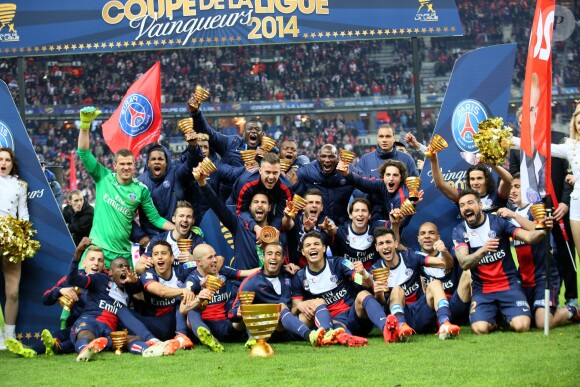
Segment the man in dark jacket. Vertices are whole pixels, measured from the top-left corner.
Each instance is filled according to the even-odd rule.
[[[273,153],[268,153],[264,157],[258,170],[253,172],[245,171],[237,175],[238,177],[233,186],[232,194],[226,203],[227,204],[235,205],[237,214],[241,214],[243,218],[247,221],[253,229],[256,225],[252,220],[248,211],[253,197],[256,191],[266,191],[272,200],[271,209],[268,220],[269,225],[280,229],[282,225],[283,210],[286,205],[286,201],[291,200],[292,196],[290,189],[291,183],[285,176],[281,174],[279,156]],[[255,233],[260,234],[259,228]],[[240,168],[232,168],[233,171]]]
[[[569,167],[568,163],[565,159],[553,157],[551,167],[551,178],[558,204],[553,213],[556,221],[563,221],[564,226],[568,236],[572,236],[570,226],[569,215],[570,195],[574,187],[566,182],[566,174]],[[577,298],[577,285],[576,272],[573,266],[569,251],[560,226],[552,228],[552,233],[554,240],[556,250],[554,256],[558,264],[558,270],[563,283],[565,284],[565,295],[566,303],[570,302],[574,303]],[[509,171],[512,175],[520,171],[521,157],[521,151],[516,149],[511,149],[509,159]],[[552,143],[563,143],[566,137],[563,133],[552,131]],[[573,239],[569,238],[568,244],[571,252],[575,252],[575,247]],[[521,120],[521,107],[516,114],[519,123]]]
[[[90,233],[92,226],[94,214],[94,209],[83,196],[80,190],[73,190],[69,196],[69,203],[63,210],[63,216],[67,225],[74,242],[77,247],[83,237],[88,237]]]
[[[258,157],[264,156],[266,152],[260,147],[263,135],[263,123],[258,119],[250,119],[245,125],[243,133],[243,137],[238,135],[225,135],[220,133],[210,126],[200,111],[192,112],[192,117],[194,120],[194,128],[196,132],[208,134],[210,147],[221,156],[221,162],[229,165],[233,167],[245,166],[239,151],[256,149]],[[219,196],[224,201],[228,199],[232,190],[232,185],[221,181]],[[278,153],[277,147],[271,151]]]
[[[173,162],[170,151],[161,145],[155,144],[148,149],[145,170],[138,178],[150,191],[153,203],[162,217],[169,219],[173,216],[178,201],[187,199],[185,191],[189,187],[191,178],[191,170],[203,160],[203,154],[200,148],[196,143],[197,139],[195,132],[185,135],[190,144],[183,153],[183,157],[178,162]],[[161,231],[152,225],[139,208],[140,227],[133,225],[132,240],[137,241],[143,246],[155,235]]]
[[[214,192],[219,192],[219,188],[221,177],[220,169],[221,161],[215,152],[210,149],[209,142],[209,136],[204,133],[198,133],[198,137],[197,144],[201,149],[204,158],[209,158],[214,164],[218,170],[206,178],[207,183],[211,186]],[[189,188],[185,191],[188,197],[187,201],[191,203],[194,208],[195,220],[195,225],[199,226],[201,223],[205,214],[210,209],[209,205],[203,196],[196,180],[192,178],[189,184]],[[184,160],[187,154],[182,154],[181,159]]]
[[[321,192],[323,200],[323,216],[327,216],[338,224],[342,224],[348,220],[348,215],[345,210],[347,207],[350,197],[355,187],[343,176],[335,169],[338,164],[338,156],[336,147],[331,144],[325,144],[318,153],[317,160],[305,165],[298,170],[298,182],[292,187],[294,193],[303,196],[308,189],[316,188]]]
[[[378,147],[376,151],[368,153],[362,156],[356,166],[364,176],[378,178],[378,169],[387,159],[391,159],[400,161],[404,163],[408,172],[408,176],[419,176],[414,160],[409,154],[398,150],[395,146],[395,141],[394,130],[389,124],[384,124],[379,127],[377,133],[377,143]]]

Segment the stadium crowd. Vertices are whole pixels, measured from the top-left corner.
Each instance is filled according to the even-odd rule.
[[[412,58],[410,41],[402,40],[362,40],[364,41],[262,46],[203,48],[192,50],[171,50],[122,53],[91,54],[78,57],[43,57],[27,58],[25,102],[29,106],[82,105],[115,105],[120,101],[130,84],[157,61],[162,63],[162,102],[182,104],[189,97],[188,93],[198,84],[208,88],[212,95],[212,102],[226,102],[331,98],[352,98],[377,95],[395,96],[412,94]],[[457,3],[464,30],[464,37],[430,39],[430,44],[421,46],[421,61],[435,62],[435,76],[447,76],[457,57],[467,50],[486,45],[509,42],[518,42],[518,54],[513,86],[521,87],[525,72],[525,62],[533,9],[525,2],[499,0],[485,3],[464,0]],[[557,82],[561,86],[577,86],[579,71],[580,47],[576,41],[556,42],[560,49],[567,43],[566,54],[555,58]],[[0,76],[10,87],[16,99],[18,92],[16,59],[3,59],[0,63]],[[392,63],[380,63],[376,55],[390,45],[394,48]],[[423,92],[429,92],[431,85],[423,80]]]

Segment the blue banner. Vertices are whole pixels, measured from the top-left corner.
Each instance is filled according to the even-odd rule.
[[[0,56],[29,56],[179,48],[251,45],[264,44],[413,37],[420,36],[461,36],[463,32],[455,2],[451,0],[226,0],[102,0],[81,1],[65,0],[53,1],[21,0],[16,3],[0,3]]]
[[[478,150],[473,142],[473,134],[478,132],[478,123],[490,117],[501,117],[506,121],[511,84],[516,52],[516,44],[505,44],[478,49],[460,57],[455,63],[434,132],[442,136],[449,144],[447,148],[438,153],[439,164],[446,182],[459,189],[465,188],[465,172],[471,166],[461,155],[467,158]],[[460,222],[458,207],[447,198],[435,187],[432,176],[430,159],[426,158],[421,175],[422,182],[421,189],[425,191],[423,199],[409,225],[405,228],[402,240],[404,245],[417,247],[417,235],[420,225],[427,221],[435,223],[438,227],[441,238],[450,249],[452,229]]]
[[[17,334],[23,341],[40,338],[40,332],[45,328],[53,330],[59,327],[62,308],[58,305],[51,307],[42,306],[42,299],[44,291],[54,286],[57,281],[67,273],[69,263],[75,250],[75,246],[37,157],[7,86],[4,82],[0,81],[0,145],[12,148],[15,152],[19,165],[20,177],[28,183],[28,207],[31,221],[37,233],[34,238],[40,242],[41,247],[33,258],[23,261],[20,289],[20,302],[17,323]],[[4,286],[4,277],[0,275],[0,286],[3,306],[5,301]]]

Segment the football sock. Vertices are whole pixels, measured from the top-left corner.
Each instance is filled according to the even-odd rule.
[[[139,340],[133,340],[128,346],[130,352],[134,354],[141,355],[145,349],[146,349],[150,346],[143,341]]]
[[[199,327],[203,327],[210,331],[208,327],[204,324],[202,320],[201,315],[198,311],[194,310],[192,310],[188,312],[187,317],[191,327],[191,329],[195,335],[199,338],[197,335],[198,329]]]
[[[76,353],[79,353],[92,341],[86,338],[81,338],[76,341],[75,346]]]
[[[11,325],[5,324],[4,329],[4,337],[7,338],[15,338],[15,325]]]
[[[437,309],[436,313],[439,325],[443,324],[444,322],[449,320],[450,312],[448,299],[443,299],[439,301],[437,305]]]
[[[390,309],[392,314],[394,314],[398,321],[399,325],[406,323],[403,306],[399,304],[393,304]]]
[[[286,330],[303,337],[307,340],[309,340],[309,334],[310,330],[296,317],[287,309],[283,309],[280,313],[280,321]]]
[[[315,320],[315,324],[319,327],[321,327],[328,331],[333,326],[332,319],[326,305],[324,303],[323,305],[319,305],[315,310],[315,314],[314,318]]]
[[[142,340],[147,341],[155,337],[146,327],[135,315],[129,308],[124,307],[118,309],[117,314],[119,319],[125,327],[129,327],[134,334],[136,336],[140,337]]]
[[[363,299],[362,304],[369,318],[378,329],[382,332],[384,328],[386,321],[386,315],[383,308],[376,300],[373,296],[369,294],[368,296]]]
[[[176,332],[182,333],[183,334],[187,336],[187,317],[185,316],[180,313],[179,308],[176,308]]]

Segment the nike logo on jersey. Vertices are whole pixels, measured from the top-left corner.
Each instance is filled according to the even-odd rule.
[[[369,171],[373,172],[378,170],[380,168],[374,168],[376,169],[372,169]]]

